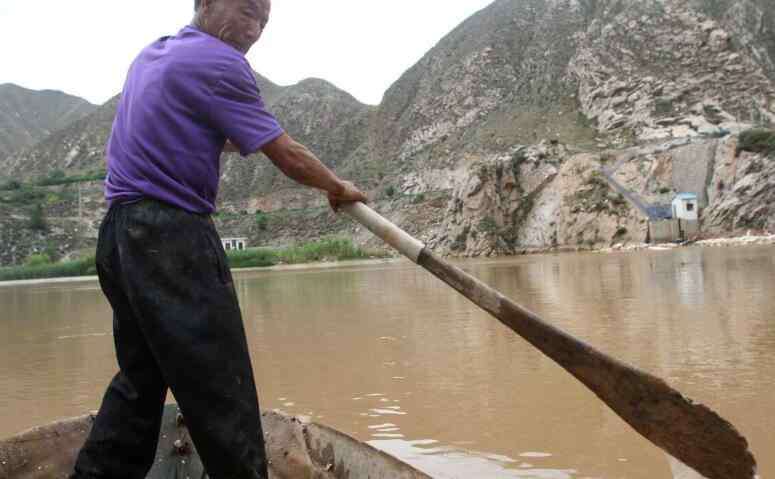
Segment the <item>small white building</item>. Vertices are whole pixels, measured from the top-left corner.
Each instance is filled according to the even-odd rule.
[[[248,238],[223,238],[221,239],[224,249],[227,251],[233,251],[231,250],[242,251],[247,249]]]
[[[678,220],[695,221],[699,221],[699,200],[697,195],[692,193],[683,193],[676,196],[672,203],[673,218]]]

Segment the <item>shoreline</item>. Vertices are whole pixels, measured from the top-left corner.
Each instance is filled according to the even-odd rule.
[[[524,249],[522,253],[512,256],[468,257],[451,257],[454,260],[497,259],[530,255],[580,253],[589,253],[600,254],[623,253],[643,251],[669,251],[680,248],[689,247],[711,248],[716,247],[738,247],[775,245],[775,235],[746,235],[735,237],[709,239],[680,243],[648,244],[642,243],[626,245],[622,244],[604,248],[593,249],[581,247],[568,247]],[[297,264],[284,264],[266,267],[235,268],[230,271],[234,273],[253,273],[321,270],[364,266],[396,264],[407,260],[399,256],[394,257],[353,260],[314,262]],[[0,281],[0,288],[23,286],[42,286],[49,285],[98,282],[98,276],[75,276],[70,277],[4,281]]]
[[[391,264],[403,262],[405,259],[398,257],[392,258],[383,258],[334,261],[314,262],[298,264],[284,264],[266,267],[235,268],[231,269],[232,273],[287,272],[292,271],[318,270],[386,264]],[[84,283],[90,283],[99,281],[97,276],[72,276],[74,277],[51,278],[46,278],[23,280],[0,281],[0,288],[6,287],[25,286],[39,286],[63,284]]]
[[[718,247],[738,247],[775,245],[775,235],[748,235],[724,238],[715,238],[677,243],[647,244],[621,245],[616,245],[612,247],[594,250],[592,252],[603,254],[609,253],[641,251],[645,250],[656,251],[664,251],[687,247],[717,248]]]

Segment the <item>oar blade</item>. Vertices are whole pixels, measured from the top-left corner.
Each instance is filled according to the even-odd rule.
[[[708,479],[754,479],[756,475],[756,462],[747,441],[732,424],[705,405],[693,402],[658,378],[630,367],[623,366],[615,383],[604,386],[593,385],[589,387],[624,420],[643,436],[678,460],[690,467]]]

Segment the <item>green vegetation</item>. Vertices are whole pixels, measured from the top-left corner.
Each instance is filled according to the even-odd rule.
[[[36,231],[48,231],[48,226],[42,204],[38,203],[32,208],[28,224],[29,228]]]
[[[672,114],[674,110],[673,99],[666,97],[660,97],[655,100],[655,113],[658,115],[667,115]]]
[[[718,125],[722,123],[724,119],[721,115],[721,110],[717,106],[711,105],[705,105],[703,108],[704,115],[709,122],[715,125]]]
[[[622,195],[611,190],[607,182],[599,171],[594,171],[583,185],[572,197],[573,204],[575,205],[572,210],[574,214],[583,211],[590,213],[603,213],[618,216],[625,214],[629,206],[626,200]]]
[[[44,188],[46,187],[104,180],[106,174],[106,170],[97,170],[80,175],[68,176],[61,170],[54,170],[48,176],[26,183],[16,179],[10,179],[0,184],[0,192],[7,192],[0,196],[0,203],[23,205],[42,202],[50,204],[65,200],[72,199],[73,194],[68,192],[54,193]]]
[[[31,267],[37,267],[51,264],[51,258],[46,254],[33,254],[26,260],[24,266]]]
[[[0,191],[12,191],[20,189],[22,185],[19,181],[15,180],[9,180],[5,182],[0,184]]]
[[[275,253],[272,250],[266,249],[255,248],[241,251],[231,251],[227,252],[229,264],[231,268],[242,268],[265,267],[273,266],[277,264]]]
[[[283,263],[288,264],[299,264],[329,260],[345,261],[350,260],[365,259],[379,255],[362,250],[353,244],[351,240],[338,238],[330,238],[315,242],[298,245],[282,249],[275,253],[278,260]]]
[[[104,179],[106,173],[102,170],[82,175],[68,177],[60,170],[56,170],[48,176],[29,183],[25,183],[15,179],[9,180],[0,184],[0,192],[5,192],[0,197],[0,203],[16,205],[27,205],[37,203],[45,203],[49,205],[74,199],[76,192],[67,190],[56,192],[46,188],[51,186],[66,185],[95,181]]]
[[[0,203],[4,203],[16,205],[27,205],[33,203],[38,203],[44,201],[46,196],[45,192],[21,184],[18,188],[9,190],[11,194],[0,195]]]
[[[266,231],[269,223],[269,219],[268,215],[260,211],[257,211],[255,217],[256,215],[256,224],[260,231]]]
[[[577,124],[583,128],[593,128],[596,126],[596,122],[588,118],[585,114],[580,111],[577,114]]]
[[[96,181],[104,180],[107,173],[105,170],[96,170],[92,172],[81,175],[70,176],[66,176],[65,172],[58,170],[53,170],[47,177],[41,178],[36,181],[36,185],[41,186],[51,186]]]
[[[493,234],[497,233],[499,228],[497,223],[493,217],[487,216],[481,220],[478,226],[478,229],[483,232],[489,234]]]
[[[775,131],[764,129],[752,129],[741,133],[739,139],[737,150],[738,155],[742,151],[746,151],[765,155],[771,158],[775,153]]]
[[[392,184],[385,189],[385,195],[387,198],[391,198],[396,195],[396,190],[394,186]]]
[[[267,248],[256,248],[243,251],[228,251],[228,260],[231,268],[269,267],[279,264],[300,264],[324,261],[342,261],[383,257],[384,254],[366,251],[353,244],[351,240],[339,238],[330,238],[275,250]],[[66,277],[92,276],[96,274],[95,257],[91,256],[72,261],[52,263],[50,253],[38,253],[29,257],[23,266],[0,268],[0,281],[59,278]]]
[[[96,274],[96,267],[94,255],[77,260],[57,263],[50,263],[47,255],[41,254],[30,256],[24,266],[4,268],[0,268],[0,281],[40,279],[87,276]]]

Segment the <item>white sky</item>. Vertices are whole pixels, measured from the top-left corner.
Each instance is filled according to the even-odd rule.
[[[490,4],[493,0],[274,0],[272,17],[261,41],[253,47],[248,57],[254,69],[276,83],[288,85],[308,77],[324,78],[352,94],[364,103],[378,104],[385,90],[445,35],[470,15]],[[0,83],[15,83],[28,88],[61,90],[100,105],[120,91],[128,66],[142,48],[160,36],[174,34],[191,20],[194,0],[0,0]]]

